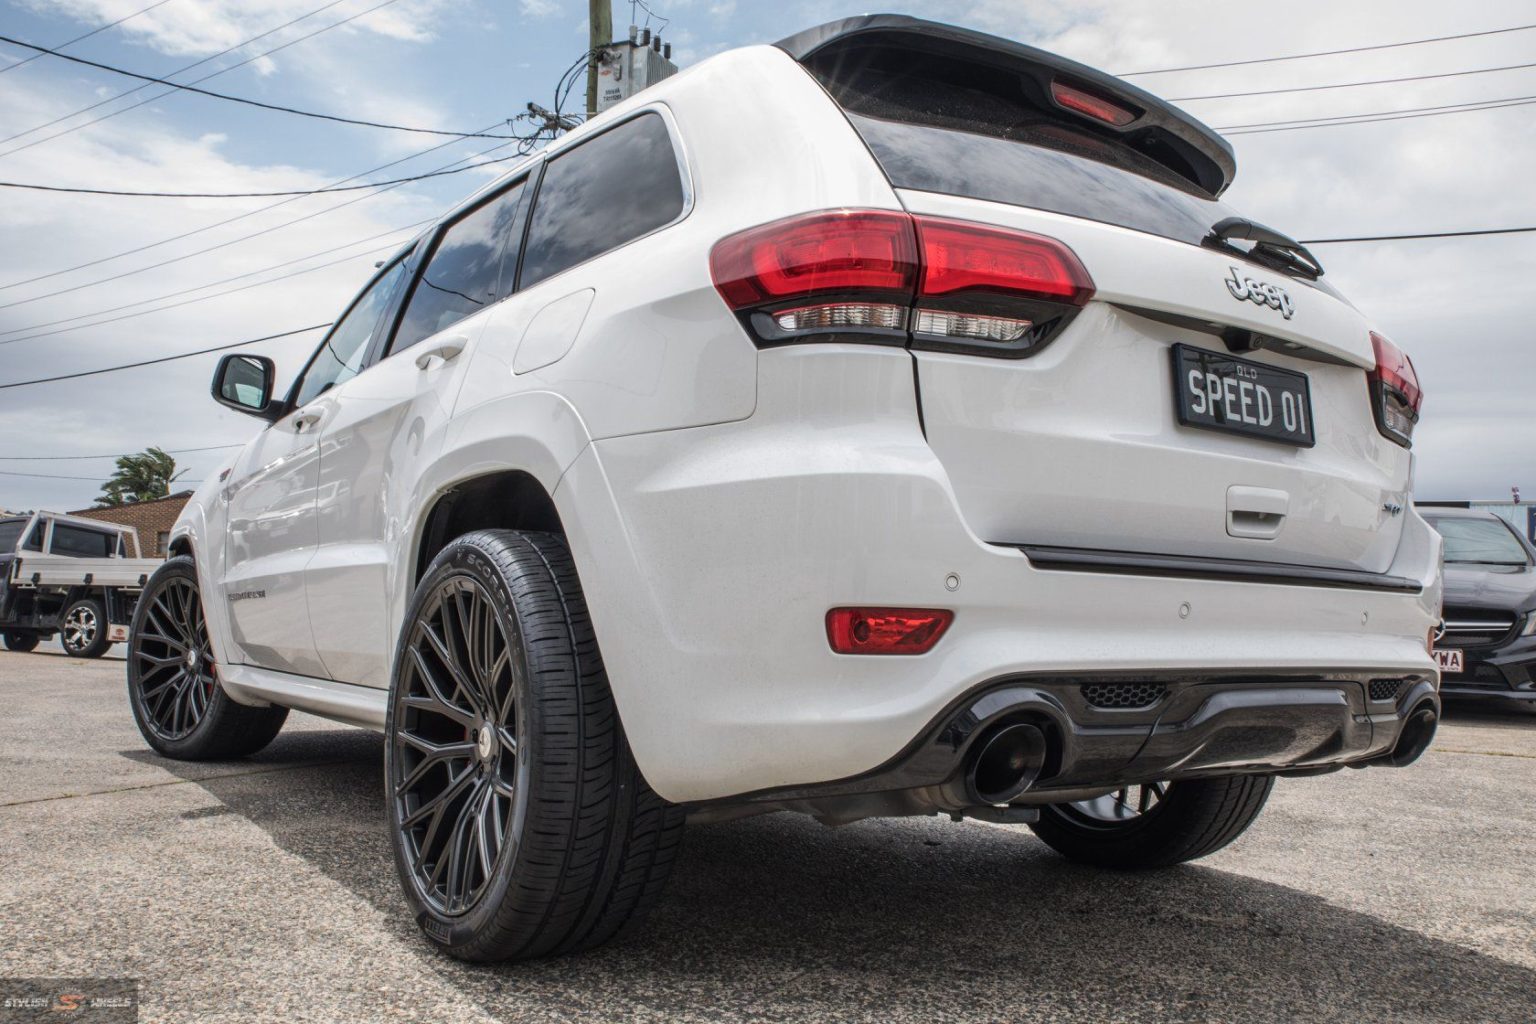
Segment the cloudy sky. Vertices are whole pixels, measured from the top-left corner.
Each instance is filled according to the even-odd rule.
[[[491,173],[483,169],[392,189],[283,200],[197,200],[85,197],[0,189],[0,385],[256,338],[330,320],[370,273],[374,260]],[[585,0],[169,0],[72,46],[69,53],[149,74],[187,82],[228,68],[203,86],[272,103],[412,126],[474,132],[515,115],[530,98],[549,105],[554,80],[585,48]],[[461,140],[312,121],[156,87],[45,56],[11,69],[30,52],[0,45],[0,180],[133,190],[264,191],[316,188],[389,164],[369,180],[427,172],[481,155],[507,156],[494,139]],[[1329,277],[1414,357],[1429,395],[1416,446],[1420,497],[1506,497],[1513,484],[1536,496],[1536,468],[1526,438],[1536,383],[1536,347],[1529,305],[1536,292],[1536,235],[1323,247]],[[1240,171],[1227,199],[1249,216],[1304,238],[1536,225],[1536,104],[1453,115],[1234,136]],[[1366,46],[1536,23],[1530,0],[1490,0],[1463,8],[1420,0],[1300,0],[1268,7],[1200,0],[891,0],[884,9],[946,20],[1030,42],[1117,73]],[[68,456],[234,445],[251,435],[257,422],[219,408],[206,397],[214,355],[73,381],[0,390],[0,508],[89,506],[112,461]],[[1219,99],[1182,99],[1536,63],[1536,30],[1345,55],[1134,77],[1216,127],[1536,96],[1536,67],[1396,84]],[[770,41],[819,22],[869,9],[868,0],[651,0],[683,66],[733,46]],[[0,0],[0,34],[53,46],[149,6],[154,0]],[[319,339],[313,334],[260,346],[291,372]],[[188,481],[199,480],[229,453],[220,449],[179,455]],[[614,21],[621,35],[632,5],[616,0]]]

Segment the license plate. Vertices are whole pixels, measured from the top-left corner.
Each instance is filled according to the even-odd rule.
[[[1463,651],[1456,649],[1435,649],[1434,654],[1441,672],[1458,673],[1463,672]]]
[[[1178,421],[1183,425],[1242,435],[1302,447],[1315,446],[1308,378],[1305,374],[1177,343],[1173,352]]]

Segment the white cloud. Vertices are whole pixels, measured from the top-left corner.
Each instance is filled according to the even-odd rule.
[[[202,57],[225,49],[302,17],[292,28],[264,37],[258,47],[263,49],[376,6],[379,0],[346,0],[325,7],[310,0],[178,0],[125,21],[113,31],[165,54]],[[341,31],[371,33],[390,38],[413,41],[430,39],[436,15],[455,0],[406,0],[348,22]],[[57,13],[92,26],[114,21],[144,6],[139,0],[27,0],[28,6],[38,11]]]
[[[360,239],[433,215],[440,205],[402,189],[356,203],[359,194],[309,197],[132,257],[21,287],[0,288],[2,305],[186,254],[334,206],[336,210],[227,248],[50,299],[0,308],[0,332],[185,290]],[[116,374],[0,392],[0,454],[129,452],[150,445],[179,449],[243,441],[256,423],[206,401],[207,378],[217,357],[211,355]],[[11,381],[88,369],[251,338],[331,319],[368,276],[380,252],[277,283],[65,335],[0,345],[0,379]],[[227,138],[221,133],[188,134],[123,118],[7,158],[7,174],[17,180],[154,190],[171,183],[188,190],[249,191],[314,188],[329,184],[330,174],[285,163],[251,164],[226,155]],[[277,202],[273,200],[157,200],[37,195],[0,204],[0,237],[28,242],[0,247],[0,282],[12,282],[189,231]],[[91,482],[0,476],[0,507],[82,507],[98,490]],[[0,125],[28,121],[69,110],[71,99],[17,83],[0,92]],[[313,334],[259,347],[292,374],[318,339]],[[110,468],[107,462],[0,463],[3,471],[85,475]],[[217,466],[221,452],[185,456],[192,480]],[[275,271],[282,274],[370,248],[361,247]],[[431,158],[443,163],[470,149],[466,145]]]
[[[525,16],[544,19],[560,12],[560,4],[555,0],[520,0],[521,11]]]

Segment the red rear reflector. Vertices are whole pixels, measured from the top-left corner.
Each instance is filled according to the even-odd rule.
[[[1134,111],[1079,87],[1057,80],[1052,82],[1052,95],[1058,105],[1102,122],[1118,127],[1123,127],[1135,121],[1141,115]]]
[[[922,654],[932,649],[953,621],[953,612],[947,610],[888,608],[834,608],[826,614],[826,628],[829,644],[835,653],[881,655]]]
[[[1092,280],[1074,253],[1059,241],[1018,231],[998,229],[968,222],[916,217],[923,262],[920,297],[937,297],[962,292],[988,292],[1006,295],[1022,295],[1083,306],[1095,292]]]
[[[843,210],[790,218],[746,231],[719,241],[711,252],[711,273],[717,288],[732,308],[738,310],[765,303],[820,294],[884,292],[897,293],[899,301],[908,303],[918,274],[917,250],[911,216],[897,212]]]

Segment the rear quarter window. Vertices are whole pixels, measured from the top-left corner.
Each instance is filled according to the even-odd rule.
[[[679,159],[664,119],[659,115],[647,112],[556,155],[548,163],[534,204],[519,285],[526,288],[675,221],[685,211],[686,197]]]

